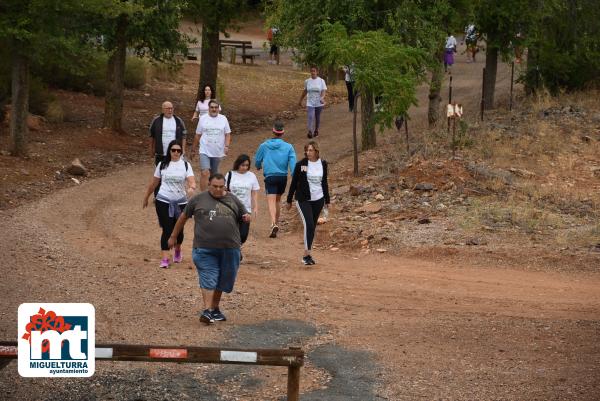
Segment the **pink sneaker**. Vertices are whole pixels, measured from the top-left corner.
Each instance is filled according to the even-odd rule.
[[[173,260],[174,263],[181,263],[183,259],[181,250],[175,250]]]
[[[161,261],[160,266],[158,267],[162,268],[166,268],[165,269],[169,268],[169,259],[167,258],[163,258]]]

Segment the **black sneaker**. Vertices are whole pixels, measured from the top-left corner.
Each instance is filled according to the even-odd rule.
[[[276,238],[277,236],[277,232],[279,231],[279,227],[275,224],[274,223],[271,227],[271,232],[269,236],[271,238]]]
[[[315,130],[313,136],[313,138],[316,138],[319,134],[318,130]]]
[[[302,263],[305,265],[314,265],[315,263],[315,262],[309,254],[308,256],[304,256],[302,259]]]
[[[225,321],[227,320],[225,315],[217,308],[211,312],[212,317],[214,320],[215,321]]]
[[[308,131],[307,137],[310,139],[314,138],[313,137],[313,133],[310,131]]]
[[[211,312],[207,309],[205,309],[200,316],[199,320],[207,325],[214,324],[215,321],[213,316]]]

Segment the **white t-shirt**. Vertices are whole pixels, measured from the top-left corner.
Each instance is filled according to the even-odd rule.
[[[195,110],[198,114],[199,117],[208,113],[209,107],[209,102],[213,99],[207,99],[203,101],[198,101]],[[219,112],[221,112],[221,108],[219,105]]]
[[[161,163],[158,164],[155,170],[154,177],[161,179],[161,183],[157,197],[174,201],[186,197],[185,184],[186,177],[193,177],[194,175],[191,164],[188,164],[188,170],[185,169],[185,161],[181,158],[178,162],[171,161],[167,167],[161,170],[160,168]],[[182,202],[179,204],[184,204],[187,202]]]
[[[314,162],[308,161],[307,176],[307,180],[309,185],[310,193],[310,200],[315,201],[320,199],[324,197],[322,185],[323,173],[323,166],[320,158]]]
[[[231,134],[231,130],[227,118],[219,113],[216,117],[209,116],[211,114],[205,114],[200,118],[196,132],[196,134],[201,135],[199,148],[199,152],[209,157],[221,157],[225,156],[224,152],[225,140],[225,135]]]
[[[325,82],[322,78],[318,77],[314,79],[308,78],[305,82],[304,87],[307,92],[307,107],[319,107],[324,105],[321,102],[321,92],[328,89]]]
[[[456,47],[457,46],[457,42],[454,36],[453,37],[452,35],[447,38],[445,46],[446,49],[452,49]]]
[[[225,180],[226,185],[229,179],[229,175],[231,172],[232,175],[230,183],[229,191],[239,199],[244,205],[248,211],[252,211],[251,196],[251,191],[256,191],[260,189],[259,183],[256,176],[253,172],[248,171],[242,174],[235,171],[233,171],[226,173]]]
[[[168,118],[163,116],[162,134],[163,154],[164,155],[168,154],[167,153],[168,146],[170,142],[176,139],[176,122],[174,117]]]

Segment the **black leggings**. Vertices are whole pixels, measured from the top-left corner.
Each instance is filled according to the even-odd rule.
[[[239,225],[239,230],[240,234],[241,244],[244,244],[246,241],[248,237],[250,227],[250,223],[248,222],[241,222]]]
[[[161,250],[165,251],[169,249],[168,244],[168,240],[172,233],[178,218],[169,217],[169,204],[158,200],[156,200],[155,203],[156,212],[158,217],[160,227],[162,228],[161,243]],[[184,236],[183,228],[177,238],[177,245],[183,244]],[[179,205],[180,210],[184,209],[186,205]]]
[[[305,250],[311,251],[314,238],[317,223],[320,213],[324,206],[324,198],[320,199],[315,201],[310,201],[296,202],[296,205],[300,213],[304,226],[304,238]]]

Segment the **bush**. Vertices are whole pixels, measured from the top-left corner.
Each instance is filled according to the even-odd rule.
[[[55,100],[55,96],[49,91],[47,85],[43,83],[41,79],[37,77],[32,77],[30,81],[29,100],[29,112],[33,114],[41,115],[45,115],[49,104]]]
[[[180,73],[182,69],[183,65],[181,64],[176,64],[176,65],[165,63],[152,63],[151,74],[152,78],[160,81],[169,82],[180,82]]]
[[[64,121],[64,111],[62,106],[60,102],[56,100],[49,102],[46,111],[45,116],[47,121],[57,123]]]
[[[35,70],[34,73],[42,77],[43,81],[58,88],[75,91],[89,93],[99,96],[104,95],[108,87],[107,77],[107,71],[108,55],[104,52],[99,51],[86,55],[86,61],[79,65],[78,71],[73,71],[65,67],[61,64],[55,64],[49,63]],[[146,83],[146,61],[137,57],[127,57],[124,83],[126,88],[138,88]]]
[[[125,80],[125,87],[135,89],[142,87],[146,83],[147,63],[145,60],[138,57],[128,57],[126,61]]]

